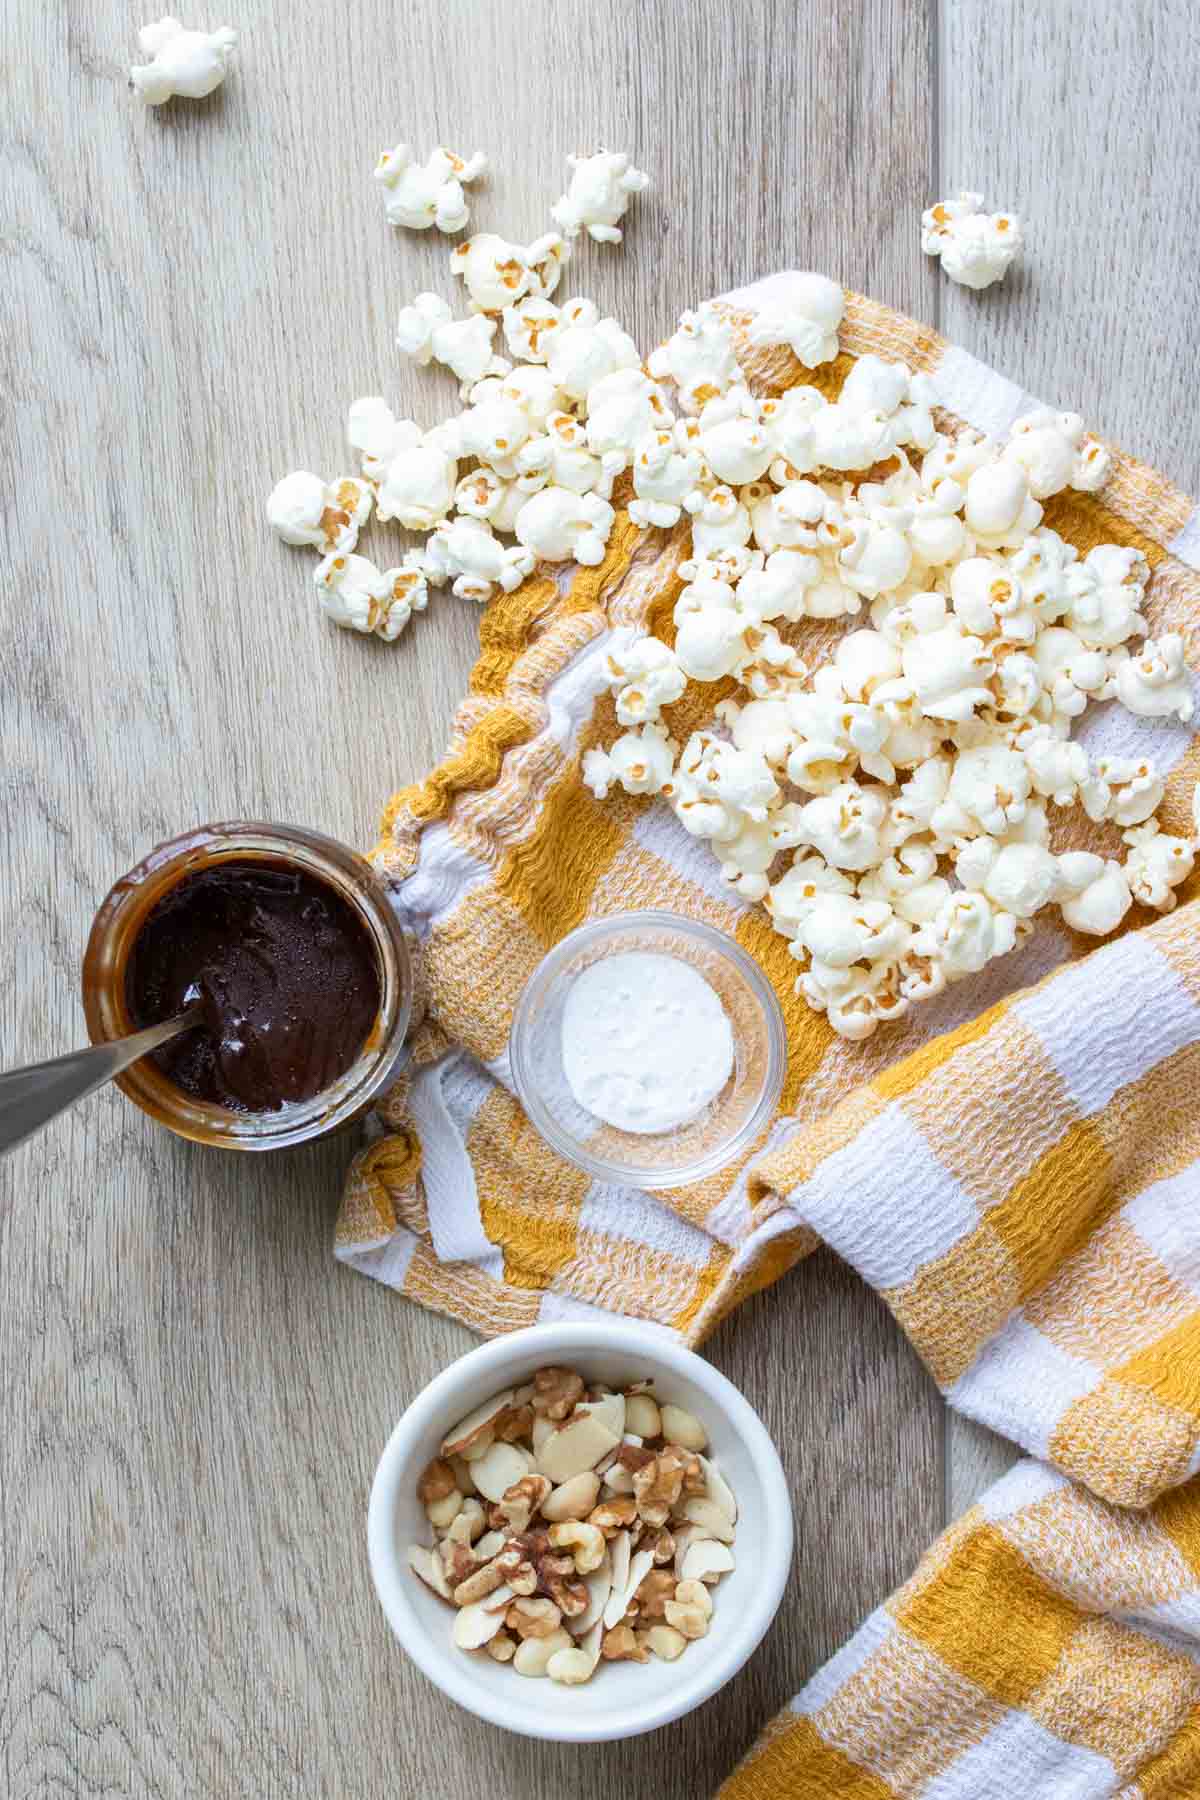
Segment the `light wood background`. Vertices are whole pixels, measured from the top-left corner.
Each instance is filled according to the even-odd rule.
[[[477,639],[474,608],[443,596],[395,648],[333,632],[316,614],[308,554],[284,550],[266,532],[261,503],[277,476],[298,465],[342,473],[341,423],[349,400],[379,390],[432,423],[454,388],[404,367],[391,342],[398,305],[426,286],[451,294],[445,241],[387,229],[369,169],[396,138],[489,151],[496,173],[474,202],[477,223],[523,239],[544,228],[571,149],[626,145],[654,175],[621,251],[582,245],[563,292],[589,292],[653,344],[684,306],[779,266],[815,266],[926,320],[1194,488],[1200,486],[1195,246],[1200,237],[1195,100],[1200,58],[1193,0],[896,0],[644,0],[450,0],[420,7],[389,0],[231,0],[221,14],[244,32],[238,73],[209,102],[144,111],[123,84],[143,10],[126,0],[13,0],[6,27],[0,238],[9,315],[0,345],[3,538],[0,1062],[45,1057],[82,1039],[77,970],[92,911],[111,881],[156,841],[193,822],[235,815],[306,821],[365,845],[384,797],[437,754]],[[650,1739],[597,1749],[542,1747],[490,1730],[441,1700],[392,1642],[368,1584],[363,1509],[375,1458],[403,1405],[469,1338],[333,1264],[329,1242],[345,1144],[259,1162],[196,1151],[160,1133],[111,1092],[29,1145],[0,1170],[0,1791],[6,1796],[288,1796],[671,1800],[706,1795],[768,1717],[889,1589],[1009,1452],[953,1424],[883,1309],[832,1257],[818,1256],[729,1324],[707,1350],[776,1429],[795,1487],[800,1556],[779,1619],[754,1661],[705,1712]],[[1004,288],[981,297],[942,284],[916,242],[921,205],[965,183],[1029,218],[1028,262]]]

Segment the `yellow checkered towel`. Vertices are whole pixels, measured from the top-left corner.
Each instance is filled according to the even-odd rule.
[[[911,1579],[777,1720],[725,1787],[727,1794],[979,1797],[1200,1794],[1200,1480],[1200,1280],[1200,875],[1181,888],[1178,911],[1147,924],[1144,912],[1100,949],[1058,924],[861,1045],[844,1042],[791,991],[795,966],[761,908],[739,902],[663,803],[621,794],[601,805],[580,784],[582,753],[618,734],[602,663],[616,633],[648,629],[669,640],[687,529],[641,535],[620,510],[604,564],[560,579],[541,572],[483,613],[480,657],[441,766],[390,804],[376,858],[421,946],[428,1007],[405,1078],[380,1109],[373,1140],[354,1162],[337,1225],[339,1258],[487,1334],[607,1308],[651,1319],[695,1343],[745,1295],[770,1283],[823,1239],[882,1291],[952,1404],[1018,1442],[1032,1456],[944,1537]],[[777,1120],[742,1165],[661,1197],[599,1184],[557,1158],[532,1131],[509,1089],[506,1049],[514,1001],[546,949],[583,920],[646,905],[688,912],[732,934],[764,967],[784,1008],[791,1060]],[[1180,630],[1192,668],[1200,666],[1200,513],[1163,477],[1119,453],[1102,496],[1065,493],[1046,504],[1046,521],[1083,550],[1105,540],[1138,546],[1153,568],[1146,608],[1152,631]],[[819,386],[835,394],[855,356],[871,350],[931,375],[947,426],[1003,432],[1034,400],[923,326],[851,294],[839,360],[819,372]],[[1190,731],[1099,707],[1081,735],[1092,750],[1142,754],[1172,771],[1161,821],[1186,836],[1200,753]],[[759,392],[813,380],[784,349],[753,349],[739,331],[741,359]],[[709,722],[719,693],[693,685],[666,714],[676,739]],[[758,305],[786,299],[786,274],[726,299],[739,328]],[[1115,830],[1071,818],[1060,844],[1119,852]],[[801,626],[810,665],[837,640],[833,627]]]

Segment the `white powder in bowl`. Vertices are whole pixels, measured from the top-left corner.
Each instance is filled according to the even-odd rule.
[[[633,951],[603,958],[578,975],[567,994],[562,1017],[562,1063],[567,1082],[578,1103],[603,1121],[633,1134],[664,1132],[693,1120],[722,1090],[734,1066],[734,1044],[729,1019],[715,991],[693,967],[669,955]]]

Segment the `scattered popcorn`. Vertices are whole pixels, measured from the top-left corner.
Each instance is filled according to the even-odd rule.
[[[648,722],[635,731],[628,731],[616,741],[608,752],[594,748],[585,753],[582,770],[584,783],[599,800],[606,798],[611,786],[616,782],[629,794],[654,794],[662,791],[671,780],[678,745],[668,734],[665,726]]]
[[[615,692],[617,718],[623,725],[637,725],[658,720],[662,706],[678,700],[685,690],[687,678],[680,666],[675,651],[653,636],[641,636],[621,650],[609,650],[606,659],[606,669],[610,683]]]
[[[1166,633],[1156,640],[1147,637],[1138,656],[1132,656],[1123,650],[1116,652],[1111,660],[1113,684],[1116,697],[1134,714],[1144,717],[1174,717],[1184,724],[1190,721],[1195,709],[1191,675],[1183,659],[1183,642],[1179,633]]]
[[[397,346],[423,367],[435,360],[450,368],[460,381],[462,398],[466,399],[474,386],[487,377],[508,375],[512,364],[493,352],[492,341],[496,331],[496,322],[482,314],[474,314],[463,320],[454,320],[449,305],[437,295],[424,292],[400,312],[397,330]]]
[[[682,1407],[659,1401],[649,1381],[622,1392],[585,1385],[583,1377],[566,1367],[536,1370],[531,1382],[493,1397],[450,1432],[415,1486],[435,1541],[408,1546],[408,1563],[421,1582],[455,1610],[451,1636],[460,1650],[489,1656],[524,1678],[546,1677],[568,1687],[589,1681],[602,1662],[675,1660],[709,1631],[715,1612],[714,1590],[733,1567],[738,1508],[733,1490],[708,1451],[708,1433],[703,1421]]]
[[[793,278],[793,296],[788,307],[763,309],[752,318],[748,334],[750,343],[764,346],[787,345],[804,367],[811,369],[834,359],[838,353],[838,330],[845,313],[844,289],[824,275],[807,272]]]
[[[963,191],[956,199],[937,203],[922,215],[921,248],[925,253],[939,257],[944,274],[958,283],[978,290],[990,286],[1005,275],[1022,246],[1021,222],[1015,214],[983,214],[983,194]]]
[[[543,300],[556,290],[569,249],[558,234],[546,234],[527,247],[515,245],[492,233],[474,234],[451,252],[451,268],[465,283],[473,311],[500,315],[528,296]]]
[[[627,211],[631,198],[649,187],[649,176],[633,167],[627,153],[600,152],[591,156],[570,155],[567,160],[572,170],[568,191],[551,208],[551,217],[568,239],[574,239],[584,229],[597,242],[620,243],[623,235],[619,223]]]
[[[406,143],[381,154],[373,174],[386,191],[385,210],[389,223],[423,231],[435,226],[444,234],[453,234],[466,226],[470,214],[463,188],[478,179],[488,168],[487,158],[480,152],[466,160],[444,147],[435,148],[422,165]]]
[[[403,566],[380,573],[369,559],[356,554],[326,555],[315,572],[314,581],[320,592],[321,611],[334,625],[364,633],[373,633],[386,641],[394,641],[409,622],[414,611],[424,611],[429,600],[425,574],[417,561],[410,555]]]
[[[517,513],[515,528],[517,537],[536,559],[554,562],[573,560],[583,565],[597,565],[602,561],[615,516],[612,506],[598,495],[549,486],[535,493]]]
[[[1083,422],[1079,415],[1039,409],[1018,419],[1012,427],[1004,457],[1025,469],[1030,494],[1042,501],[1068,487],[1094,492],[1105,483],[1111,468],[1111,454],[1094,439],[1085,438]]]
[[[373,492],[366,482],[351,478],[342,478],[328,485],[308,471],[296,471],[281,479],[267,500],[267,520],[284,542],[296,546],[305,545],[321,549],[324,554],[353,551],[361,528],[369,516],[373,502]]]
[[[536,557],[527,548],[506,546],[496,539],[488,522],[468,515],[438,526],[427,541],[422,564],[428,579],[439,586],[451,579],[453,595],[483,603],[493,597],[497,587],[506,592],[514,591],[533,569]]]
[[[687,414],[699,414],[707,403],[743,381],[734,346],[732,327],[713,303],[706,303],[694,312],[685,312],[681,317],[676,332],[647,358],[647,369],[656,380],[669,379],[675,384],[681,406]]]
[[[1155,818],[1148,819],[1124,832],[1124,840],[1130,847],[1124,863],[1124,872],[1134,899],[1163,913],[1174,910],[1177,901],[1173,889],[1190,875],[1195,865],[1196,844],[1163,832]]]
[[[579,300],[564,308],[559,326],[549,341],[545,358],[551,379],[570,401],[584,401],[603,378],[620,370],[640,368],[641,359],[633,339],[611,318],[601,318],[592,301]]]
[[[236,31],[226,26],[210,32],[188,30],[175,18],[165,17],[155,23],[145,25],[138,33],[138,46],[150,61],[130,67],[130,82],[140,97],[147,105],[161,105],[176,95],[199,100],[215,91],[229,71],[238,40]]]
[[[458,477],[457,459],[438,432],[421,433],[418,427],[412,426],[407,439],[391,456],[381,474],[377,491],[377,517],[384,522],[394,519],[407,529],[432,529],[446,517],[452,504]]]

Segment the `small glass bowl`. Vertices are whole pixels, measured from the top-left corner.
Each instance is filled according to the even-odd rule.
[[[240,821],[202,826],[162,844],[115,884],[98,909],[85,954],[82,985],[85,1019],[93,1044],[121,1038],[136,1029],[127,1004],[126,973],[132,949],[144,922],[159,900],[191,873],[226,861],[284,863],[321,880],[351,906],[362,924],[374,950],[380,982],[379,1012],[357,1059],[332,1085],[311,1098],[267,1112],[240,1112],[194,1098],[170,1081],[149,1056],[141,1059],[116,1078],[116,1085],[151,1118],[179,1135],[199,1143],[244,1151],[264,1151],[307,1143],[338,1130],[360,1115],[395,1076],[413,1006],[413,974],[407,942],[382,880],[361,856],[334,840],[301,827]]]
[[[728,936],[702,922],[668,912],[648,911],[617,915],[579,926],[544,957],[525,987],[515,1008],[508,1055],[515,1089],[529,1120],[556,1151],[597,1179],[650,1189],[676,1188],[714,1173],[746,1149],[770,1121],[781,1091],[787,1059],[785,1026],[776,996],[758,964]],[[724,1089],[695,1119],[660,1134],[634,1134],[606,1123],[582,1107],[573,1097],[563,1069],[561,1035],[564,1002],[576,977],[600,959],[633,951],[672,956],[692,966],[716,992],[729,1019],[734,1041],[734,1070]]]

